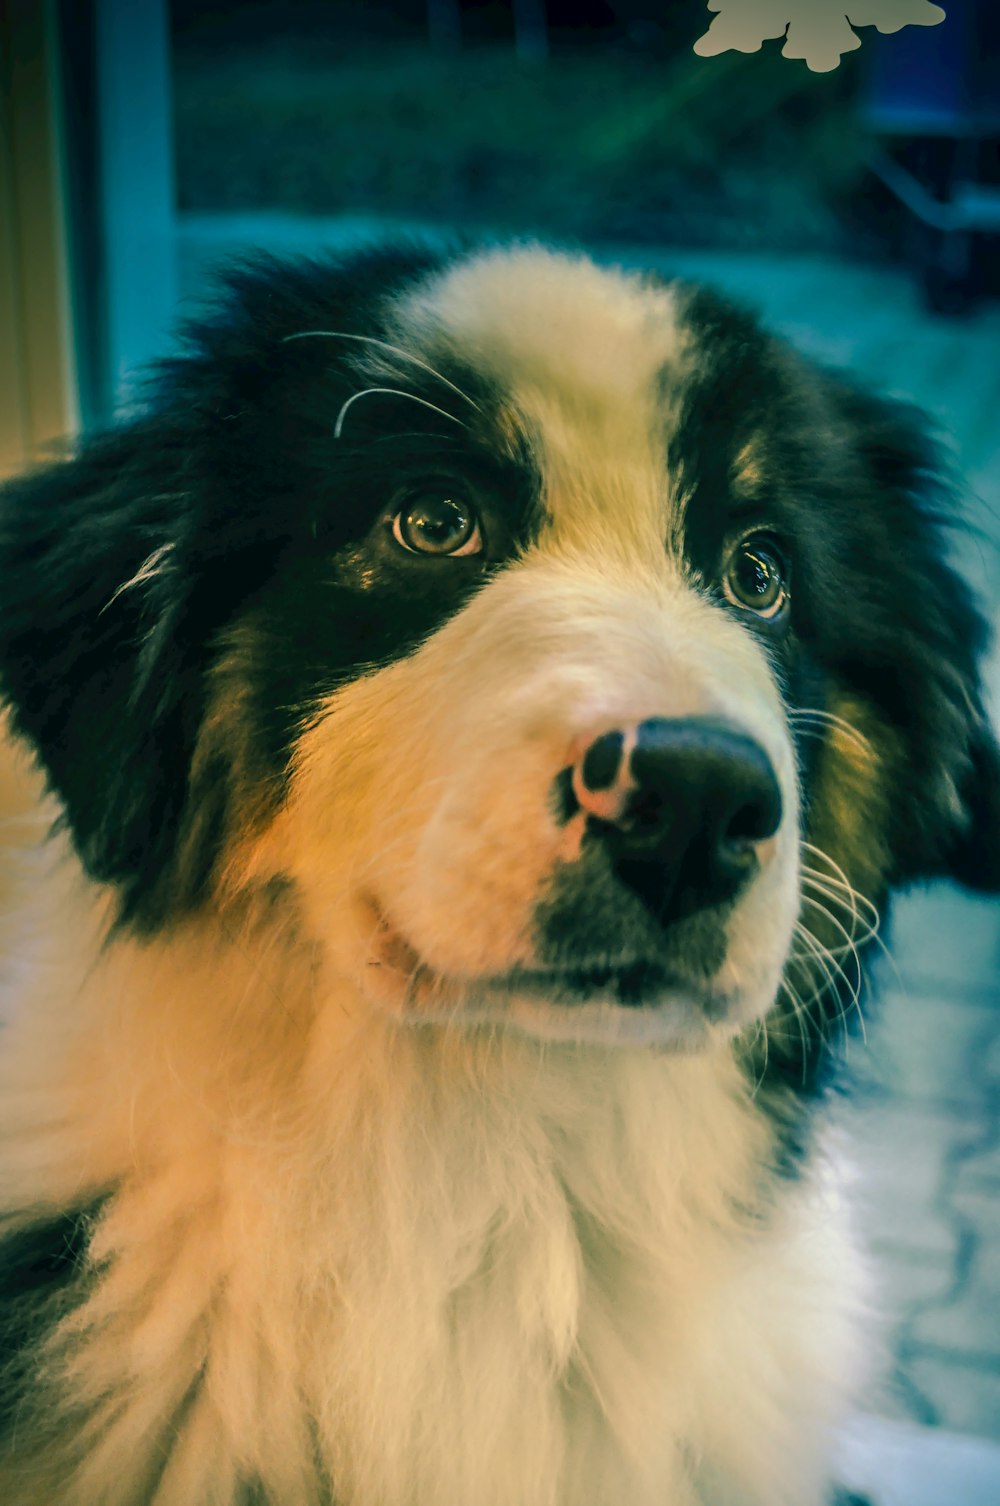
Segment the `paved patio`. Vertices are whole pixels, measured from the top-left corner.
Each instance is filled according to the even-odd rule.
[[[890,1362],[887,1385],[869,1405],[885,1419],[863,1418],[845,1441],[845,1481],[871,1491],[880,1506],[996,1506],[1000,1501],[1000,1448],[916,1429],[916,1425],[1000,1441],[1000,904],[936,884],[908,895],[896,907],[891,942],[896,969],[880,966],[882,1002],[869,1023],[867,1045],[853,1044],[864,1087],[843,1113],[860,1165],[859,1205],[863,1230],[880,1264]],[[818,358],[851,367],[880,388],[921,403],[947,431],[972,488],[967,517],[977,531],[959,542],[958,557],[995,623],[1000,615],[1000,304],[989,305],[966,322],[947,322],[926,314],[905,274],[816,259],[783,260],[716,253],[679,253],[657,257],[660,266],[723,286],[760,308],[771,324]],[[236,219],[202,217],[181,222],[181,289],[197,298],[212,263],[251,244],[310,252],[374,232],[371,222],[325,222],[262,214]],[[996,659],[990,671],[994,706],[1000,714],[1000,673]],[[648,251],[619,258],[648,266]]]

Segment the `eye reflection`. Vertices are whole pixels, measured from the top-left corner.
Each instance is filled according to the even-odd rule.
[[[482,552],[483,543],[477,511],[461,497],[434,492],[427,492],[409,500],[395,515],[392,521],[392,534],[399,544],[410,552],[438,556],[463,556]]]
[[[781,616],[789,603],[788,568],[779,546],[770,534],[758,533],[741,540],[731,556],[722,582],[727,599],[735,605],[769,621]]]

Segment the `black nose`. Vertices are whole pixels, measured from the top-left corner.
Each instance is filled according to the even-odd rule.
[[[706,718],[649,720],[639,723],[632,738],[629,728],[604,734],[586,749],[574,772],[573,786],[588,817],[588,833],[604,845],[618,879],[637,894],[662,925],[734,899],[760,867],[758,845],[778,832],[782,816],[781,790],[765,750],[749,736],[724,722]],[[612,751],[617,754],[615,771],[606,768]],[[617,787],[618,799],[608,802],[611,786]]]

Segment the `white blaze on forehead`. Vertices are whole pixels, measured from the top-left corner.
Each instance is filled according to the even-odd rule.
[[[679,356],[682,336],[676,321],[676,301],[672,288],[651,286],[638,275],[596,265],[588,259],[535,248],[483,252],[444,271],[402,300],[400,314],[405,327],[422,341],[447,345],[505,386],[524,390],[533,386],[555,392],[570,406],[640,400],[662,367]]]
[[[441,273],[400,301],[397,312],[400,335],[432,359],[450,353],[498,385],[509,419],[523,431],[539,462],[545,486],[545,502],[561,541],[570,542],[598,526],[605,542],[643,539],[646,550],[656,543],[661,554],[667,538],[670,491],[665,452],[671,417],[670,389],[687,364],[687,342],[674,291],[617,269],[600,268],[588,260],[536,248],[483,252]]]

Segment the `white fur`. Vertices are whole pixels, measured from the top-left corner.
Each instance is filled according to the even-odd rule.
[[[807,1182],[774,1207],[761,1174],[770,1136],[725,1048],[692,1057],[585,1047],[546,1049],[508,1034],[408,1029],[371,1012],[357,991],[302,977],[302,960],[272,937],[270,959],[198,934],[168,948],[121,948],[97,966],[76,998],[55,993],[51,958],[46,986],[6,1028],[3,1132],[4,1198],[54,1206],[115,1178],[123,1188],[96,1237],[95,1256],[112,1260],[87,1307],[54,1345],[51,1405],[70,1397],[94,1405],[87,1456],[58,1494],[44,1454],[24,1477],[1,1482],[11,1506],[188,1506],[235,1501],[239,1473],[256,1473],[284,1506],[321,1501],[313,1460],[323,1461],[345,1503],[615,1506],[620,1502],[795,1506],[821,1500],[827,1434],[855,1378],[854,1258],[827,1188]],[[166,1475],[150,1488],[166,1423],[174,1445]],[[203,1367],[206,1382],[186,1413],[171,1416]]]
[[[218,906],[157,941],[103,943],[109,900],[86,883],[60,841],[43,884],[23,853],[20,974],[9,989],[0,1068],[0,1207],[37,1213],[116,1187],[93,1241],[100,1274],[85,1306],[59,1327],[43,1360],[40,1412],[0,1485],[8,1506],[240,1506],[239,1481],[255,1477],[284,1506],[345,1506],[821,1506],[829,1432],[856,1380],[858,1273],[828,1165],[787,1186],[771,1177],[772,1131],[737,1063],[732,1040],[774,1001],[798,906],[797,809],[792,749],[767,660],[751,636],[703,596],[667,550],[678,500],[663,476],[662,418],[650,388],[665,363],[685,361],[668,294],[581,264],[528,252],[471,263],[398,310],[400,339],[429,359],[448,342],[505,377],[515,424],[543,454],[550,523],[539,544],[411,657],[338,691],[303,733],[286,807],[233,852]],[[483,978],[532,957],[526,919],[553,864],[578,851],[579,828],[558,829],[545,805],[551,781],[579,739],[631,718],[725,713],[765,746],[782,784],[787,817],[734,917],[718,989],[729,1011],[721,1026],[693,1031],[682,1007],[642,1026],[648,1044],[619,1045],[628,1012],[597,1004],[565,1033],[558,1008],[489,992]],[[295,911],[264,911],[253,895],[275,875],[294,880]]]

